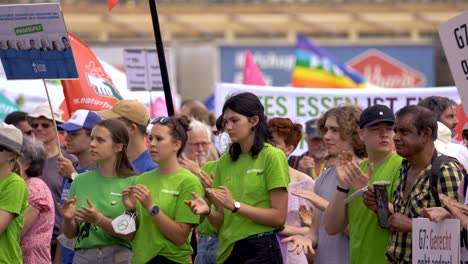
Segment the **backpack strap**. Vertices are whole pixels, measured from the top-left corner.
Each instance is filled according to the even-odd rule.
[[[438,196],[437,186],[439,178],[439,174],[441,166],[441,165],[447,161],[447,157],[445,155],[441,155],[436,157],[432,160],[432,164],[430,174],[430,189],[433,196],[436,202],[436,206],[438,207],[442,206],[442,204]]]
[[[289,166],[293,168],[293,169],[297,169],[298,163],[300,159],[301,156],[297,156],[297,155],[295,156],[291,156],[289,157],[288,162]]]
[[[468,182],[468,174],[464,173],[464,180],[463,191],[463,195],[465,198],[467,194]]]

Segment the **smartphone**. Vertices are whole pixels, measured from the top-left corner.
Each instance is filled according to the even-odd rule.
[[[374,185],[373,186],[375,191],[375,195],[377,206],[377,215],[379,223],[379,225],[383,228],[388,228],[388,221],[390,214],[388,206],[388,196],[387,189],[385,185],[380,185],[376,184]]]

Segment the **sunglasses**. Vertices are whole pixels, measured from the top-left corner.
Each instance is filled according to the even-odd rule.
[[[35,129],[36,129],[40,126],[45,129],[46,129],[50,128],[52,124],[50,123],[34,123],[30,125],[32,126],[31,127]]]
[[[153,118],[150,123],[152,124],[161,123],[159,124],[164,124],[168,123],[171,119],[171,117],[155,117],[157,118]]]

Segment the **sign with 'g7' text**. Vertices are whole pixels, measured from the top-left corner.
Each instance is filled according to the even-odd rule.
[[[467,55],[468,47],[468,11],[467,11],[445,22],[438,27],[441,42],[446,55],[449,67],[463,103],[465,113],[468,117],[468,59]]]
[[[437,223],[433,222],[426,218],[414,218],[412,226],[412,263],[419,264],[442,263],[459,263],[460,235],[460,221],[457,219],[447,219]]]

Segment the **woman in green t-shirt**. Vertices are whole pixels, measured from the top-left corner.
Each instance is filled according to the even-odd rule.
[[[123,213],[125,209],[121,200],[121,194],[123,190],[134,183],[136,179],[136,173],[127,157],[126,151],[129,141],[129,134],[126,126],[122,121],[115,119],[111,119],[97,122],[92,130],[89,147],[92,160],[96,163],[96,169],[80,174],[72,183],[68,200],[64,202],[63,207],[58,205],[64,219],[62,229],[65,236],[69,238],[76,238],[74,264],[89,263],[108,263],[117,264],[130,263],[131,255],[131,245],[128,241],[132,241],[133,235],[123,235],[115,233],[112,226],[112,220]]]
[[[20,240],[23,227],[23,223],[28,205],[28,193],[26,183],[17,173],[20,173],[18,162],[17,160],[21,150],[23,140],[23,136],[21,131],[13,126],[1,124],[0,127],[0,263],[23,263],[22,252],[20,246]]]
[[[229,135],[232,141],[227,154],[223,155],[218,161],[212,188],[206,188],[207,199],[215,204],[218,209],[212,211],[205,200],[194,194],[195,200],[186,202],[195,214],[208,215],[208,219],[219,231],[219,245],[217,255],[217,263],[283,263],[278,242],[275,235],[276,231],[282,228],[285,222],[287,212],[289,175],[287,159],[284,153],[267,142],[272,142],[272,137],[269,131],[263,106],[257,96],[251,93],[242,93],[230,97],[223,106],[223,119],[225,130]]]
[[[152,160],[158,164],[159,168],[142,174],[137,180],[137,184],[124,190],[122,198],[128,213],[137,213],[138,226],[133,243],[133,254],[132,263],[136,264],[143,263],[191,263],[190,256],[193,252],[189,242],[193,226],[199,224],[200,217],[192,213],[190,209],[184,204],[185,200],[190,199],[192,191],[202,196],[203,191],[199,178],[180,165],[178,158],[181,154],[187,142],[187,131],[190,123],[186,117],[177,118],[171,117],[153,118],[151,132],[148,138],[150,144],[149,149]]]

